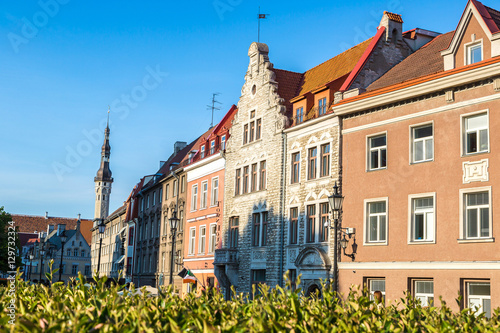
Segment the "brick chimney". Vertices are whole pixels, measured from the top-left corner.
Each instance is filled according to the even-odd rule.
[[[385,34],[385,38],[386,42],[391,42],[395,44],[402,40],[403,26],[403,21],[401,15],[384,11],[384,13],[381,21],[379,27],[386,27]]]
[[[185,142],[178,141],[174,143],[174,154],[177,154],[180,150],[184,149],[187,145],[187,143]]]

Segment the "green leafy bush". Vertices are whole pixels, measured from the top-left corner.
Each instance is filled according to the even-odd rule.
[[[380,308],[372,302],[365,291],[354,290],[344,299],[338,299],[328,285],[323,286],[323,298],[303,297],[300,289],[292,291],[289,282],[286,288],[262,286],[254,300],[241,294],[236,295],[231,301],[225,301],[220,293],[205,293],[200,296],[189,294],[182,298],[173,293],[171,288],[163,289],[158,297],[150,297],[141,293],[134,295],[135,290],[128,291],[119,285],[107,286],[105,277],[93,286],[85,285],[82,275],[71,287],[56,282],[50,286],[30,285],[20,279],[18,274],[16,290],[16,317],[14,325],[9,324],[8,309],[11,299],[7,288],[0,286],[0,331],[5,332],[193,332],[474,332],[500,331],[500,321],[498,309],[489,320],[483,314],[477,315],[467,309],[455,314],[446,305],[441,307],[423,307],[409,296],[396,304]]]

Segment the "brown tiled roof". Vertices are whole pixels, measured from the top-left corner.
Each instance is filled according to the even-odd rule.
[[[11,215],[16,227],[19,227],[19,232],[29,233],[42,232],[47,232],[47,225],[53,225],[55,230],[58,224],[66,224],[66,230],[74,230],[76,227],[77,218],[67,218],[51,217],[49,216],[46,220],[45,216],[39,216],[21,215],[11,214]],[[91,229],[93,226],[93,221],[86,219],[81,219],[80,229],[83,236],[89,245],[91,244]]]
[[[400,83],[423,76],[439,72],[444,71],[444,63],[440,52],[444,49],[447,48],[453,36],[454,32],[451,32],[438,36],[402,61],[391,69],[380,78],[371,84],[367,89],[367,91],[371,91],[395,84]]]
[[[403,22],[401,15],[393,13],[386,11],[384,11],[384,14],[387,14],[389,19],[396,22],[400,23],[404,23]]]
[[[490,14],[491,18],[497,27],[498,28],[500,29],[500,12],[492,8],[485,6],[484,6],[488,13]]]
[[[272,69],[276,75],[276,80],[278,83],[278,94],[281,98],[285,99],[285,105],[287,108],[287,113],[290,113],[292,109],[292,105],[289,101],[293,98],[296,97],[299,91],[300,85],[303,78],[303,74],[285,70],[277,69]]]
[[[337,79],[350,73],[354,68],[371,42],[372,38],[371,38],[351,48],[329,60],[305,72],[302,79],[297,96],[303,95],[318,88],[336,80]]]

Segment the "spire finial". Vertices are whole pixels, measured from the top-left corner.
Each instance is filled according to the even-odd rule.
[[[108,110],[107,114],[108,112],[107,123],[107,128],[109,128],[109,117],[110,111],[110,107],[108,104]]]

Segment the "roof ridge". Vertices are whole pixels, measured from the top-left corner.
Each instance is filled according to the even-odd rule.
[[[12,216],[27,217],[37,217],[45,219],[61,219],[74,220],[78,220],[78,218],[68,217],[62,217],[48,216],[47,218],[43,215],[32,215],[22,214],[8,213]],[[93,219],[90,219],[80,218],[80,220],[84,220],[93,221]]]
[[[301,75],[305,74],[303,73],[297,72],[283,69],[277,68],[273,68],[273,70],[278,70],[282,71],[296,74]]]
[[[427,47],[431,44],[435,42],[442,37],[452,33],[455,33],[455,30],[453,30],[439,35],[435,37],[427,43],[422,46],[417,50],[413,53],[413,54],[417,53],[420,50]]]

